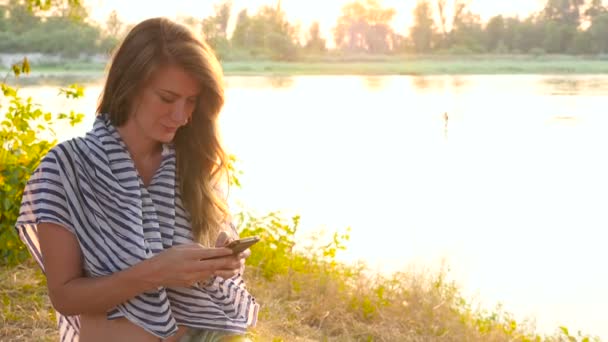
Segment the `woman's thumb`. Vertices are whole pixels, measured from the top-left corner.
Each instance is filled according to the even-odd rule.
[[[218,235],[216,242],[215,247],[222,247],[226,245],[229,241],[229,237],[227,233],[223,231]]]

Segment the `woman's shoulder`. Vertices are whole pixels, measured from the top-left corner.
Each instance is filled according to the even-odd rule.
[[[64,167],[67,165],[72,165],[75,158],[79,155],[87,152],[83,150],[82,138],[73,138],[58,143],[51,148],[49,150],[42,158],[40,162],[40,167],[55,167],[60,165]]]
[[[84,138],[80,137],[75,137],[77,138],[72,138],[58,143],[51,148],[44,157],[55,157],[59,156],[64,157],[71,157],[78,154],[82,153],[85,145],[84,142]]]

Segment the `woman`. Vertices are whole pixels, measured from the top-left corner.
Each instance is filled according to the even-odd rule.
[[[97,111],[97,118],[93,128],[86,136],[61,143],[48,153],[30,179],[24,193],[21,211],[17,224],[21,237],[46,274],[50,298],[58,314],[61,341],[192,341],[244,334],[248,326],[254,324],[257,314],[257,304],[245,288],[240,275],[248,251],[235,255],[223,246],[236,232],[230,222],[225,199],[218,190],[227,178],[227,160],[218,137],[217,119],[224,100],[221,68],[209,47],[183,26],[162,18],[145,20],[132,29],[114,55]]]

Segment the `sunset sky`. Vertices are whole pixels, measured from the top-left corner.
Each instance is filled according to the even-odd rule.
[[[85,2],[91,9],[91,15],[94,20],[103,23],[111,11],[116,9],[122,21],[135,23],[145,18],[159,16],[175,17],[181,15],[193,16],[203,18],[213,13],[213,4],[220,1],[181,0],[163,1],[155,0],[143,2],[137,1],[109,0],[89,0]],[[340,13],[340,9],[350,0],[313,0],[309,1],[297,0],[282,0],[282,7],[292,23],[300,22],[303,28],[307,28],[314,21],[320,22],[322,32],[327,34],[335,24],[336,19]],[[525,16],[542,8],[546,0],[472,0],[471,7],[474,13],[478,13],[485,20],[497,14],[512,16],[516,15]],[[395,8],[398,12],[392,24],[397,32],[405,33],[411,21],[411,13],[417,0],[381,0],[382,6]],[[233,14],[244,8],[248,8],[252,14],[261,5],[276,4],[276,1],[264,0],[233,0]]]

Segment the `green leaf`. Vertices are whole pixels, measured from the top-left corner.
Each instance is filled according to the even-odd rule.
[[[17,91],[13,88],[5,84],[1,84],[1,86],[4,96],[9,97],[14,97],[17,95]]]
[[[29,61],[25,56],[24,58],[21,67],[21,71],[25,74],[29,74],[31,70],[30,66]]]
[[[569,332],[568,328],[564,326],[560,326],[559,328],[564,335],[569,336],[570,336],[569,333]]]
[[[18,64],[13,64],[12,66],[12,70],[15,76],[18,77],[21,73],[21,69],[19,64],[17,63]]]
[[[44,119],[47,123],[48,122],[52,119],[52,117],[51,113],[48,113],[44,114]]]
[[[69,99],[75,99],[80,98],[84,96],[84,88],[81,86],[77,84],[72,84],[65,88],[60,88],[60,89],[59,93],[64,95]]]

